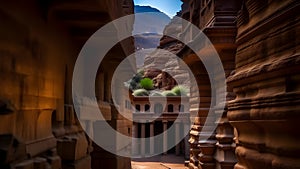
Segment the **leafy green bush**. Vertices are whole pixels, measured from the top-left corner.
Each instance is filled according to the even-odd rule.
[[[147,90],[143,89],[138,89],[134,91],[133,94],[135,96],[148,96],[149,94],[149,92]]]
[[[149,78],[145,78],[141,80],[139,84],[140,84],[141,87],[147,90],[149,90],[153,89],[153,80]]]
[[[176,93],[173,92],[169,90],[165,90],[167,91],[163,91],[162,94],[164,96],[176,96]]]
[[[177,96],[187,96],[188,92],[188,89],[184,86],[177,86],[173,87],[174,88],[170,91],[174,92]]]

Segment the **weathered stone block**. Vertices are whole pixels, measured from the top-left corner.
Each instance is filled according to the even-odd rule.
[[[57,143],[57,149],[58,153],[63,160],[72,160],[72,161],[80,159],[86,156],[88,151],[88,143],[84,133],[81,133],[79,134],[67,136],[62,139],[59,139]]]
[[[5,134],[7,135],[0,135],[0,164],[9,163],[17,159],[19,159],[26,156],[25,150],[25,146],[18,141],[14,136],[10,134]]]
[[[50,149],[54,148],[56,145],[56,138],[52,137],[49,137],[49,138],[37,140],[34,141],[26,144],[26,153],[32,157],[33,157],[41,153],[45,152]]]

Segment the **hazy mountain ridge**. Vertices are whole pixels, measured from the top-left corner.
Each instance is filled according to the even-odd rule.
[[[136,14],[137,13],[150,13],[147,15],[136,15],[135,19],[134,30],[135,32],[150,33],[162,34],[165,27],[171,20],[171,19],[169,16],[157,9],[149,6],[142,6],[136,5],[134,10]],[[145,26],[145,25],[147,25],[146,29]]]
[[[150,12],[160,12],[163,13],[161,11],[157,9],[150,6],[145,6],[135,5],[134,8],[134,13]]]
[[[159,44],[165,27],[171,20],[169,16],[157,9],[149,6],[142,6],[136,5],[134,9],[135,13],[140,13],[153,12],[155,13],[151,14],[149,14],[155,17],[150,17],[144,16],[143,18],[137,17],[135,19],[135,29],[140,30],[145,33],[134,35],[135,41],[135,46],[136,50],[145,49],[155,48],[160,45]],[[136,53],[136,60],[138,67],[141,67],[144,63],[144,59],[149,53],[149,51],[145,51],[141,53]],[[141,30],[143,26],[144,25],[149,25],[145,31],[145,29]],[[156,18],[156,12],[157,14],[157,20],[153,20],[153,18]],[[163,27],[160,25],[164,25]]]

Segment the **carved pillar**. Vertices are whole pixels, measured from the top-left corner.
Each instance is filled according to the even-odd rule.
[[[154,154],[154,147],[155,149],[154,144],[154,122],[151,122],[150,125],[150,155]]]
[[[200,163],[202,168],[213,168],[215,162],[215,168],[222,169],[232,168],[236,162],[236,159],[234,155],[235,145],[233,141],[233,128],[229,123],[227,117],[227,109],[226,102],[235,98],[231,88],[221,88],[226,86],[217,87],[226,83],[222,78],[223,72],[226,78],[227,78],[234,69],[236,46],[235,42],[236,40],[236,23],[237,13],[241,6],[241,1],[237,0],[229,0],[227,1],[213,1],[209,2],[203,1],[201,5],[201,10],[200,23],[203,28],[203,31],[213,44],[221,60],[224,71],[225,72],[219,71],[216,67],[213,77],[214,85],[213,83],[214,90],[213,94],[216,101],[213,108],[216,118],[215,124],[217,125],[215,138],[211,139],[206,142],[200,142],[201,153],[199,156]],[[214,159],[210,158],[214,156]]]
[[[138,155],[139,153],[138,138],[137,140],[138,136],[138,123],[133,123],[132,130],[132,137],[133,135],[132,144],[132,154],[134,155]]]
[[[179,131],[180,127],[180,123],[178,122],[176,122],[175,125],[175,142],[177,143],[176,146],[175,151],[177,156],[178,155],[180,154],[180,129]]]
[[[236,162],[236,159],[234,155],[235,145],[233,140],[234,136],[233,132],[233,128],[230,124],[227,118],[227,101],[234,99],[234,95],[231,88],[223,86],[225,88],[216,88],[215,91],[216,104],[214,107],[214,112],[217,118],[215,122],[217,126],[216,131],[216,145],[215,160],[217,169],[225,169],[230,168],[232,169]],[[219,75],[222,73],[224,73],[227,78],[234,68],[235,53],[236,47],[235,43],[236,30],[235,26],[229,26],[225,28],[216,27],[206,32],[208,37],[212,39],[212,43],[214,44],[216,49],[223,64],[224,72],[220,72],[215,72],[214,81],[215,86],[219,86],[217,84],[223,85],[225,83],[225,79],[221,79]]]
[[[167,131],[166,133],[167,129],[167,122],[169,121],[163,120],[163,151],[165,155],[167,154],[168,146],[168,140]]]
[[[199,60],[191,60],[189,59],[193,57],[192,53],[191,55],[184,56],[185,62],[190,63],[189,65],[192,71],[193,75],[193,76],[197,77],[196,79],[197,85],[191,85],[190,108],[190,113],[193,114],[197,114],[197,117],[195,118],[191,127],[189,143],[190,143],[190,161],[188,165],[190,169],[194,169],[198,168],[199,162],[199,152],[200,154],[199,140],[205,138],[201,138],[200,133],[201,132],[207,118],[211,101],[211,88],[209,80],[208,75],[204,66]],[[194,93],[198,93],[199,91],[200,98],[198,98],[198,96]]]
[[[185,136],[184,141],[184,155],[185,159],[189,159],[190,157],[190,151],[189,138],[189,134]],[[188,133],[188,132],[190,129],[190,125],[189,121],[185,122],[184,123],[184,132]]]
[[[234,154],[235,146],[235,144],[233,140],[234,136],[234,131],[233,127],[229,124],[229,122],[227,118],[227,110],[216,110],[215,113],[222,113],[222,115],[220,119],[216,122],[218,124],[216,138],[217,139],[216,148],[215,158],[216,160],[217,168],[224,169],[232,169],[236,162],[237,162],[236,158]]]
[[[215,130],[214,126],[215,118],[214,114],[209,114],[205,117],[207,118],[203,118],[201,123],[205,124],[205,129],[203,126],[199,137],[198,146],[200,150],[200,155],[199,153],[198,158],[199,162],[198,167],[202,169],[214,169],[215,167],[215,162],[214,157],[216,140],[215,139]]]
[[[199,145],[201,152],[199,155],[199,168],[204,169],[214,169],[215,167],[215,163],[214,158],[215,148],[216,140],[210,139],[212,140],[207,140],[199,141]]]
[[[145,155],[145,147],[146,149],[145,145],[146,147],[145,142],[145,123],[141,123],[141,156],[144,157]]]

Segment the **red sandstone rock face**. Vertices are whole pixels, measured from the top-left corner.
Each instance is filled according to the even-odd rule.
[[[157,88],[165,90],[171,90],[174,86],[178,85],[177,84],[174,78],[167,73],[166,72],[162,72],[153,79],[154,83],[154,86]]]
[[[235,169],[245,168],[284,169],[300,169],[299,150],[300,152],[298,128],[300,120],[299,111],[300,93],[299,82],[299,44],[296,38],[299,25],[299,1],[293,0],[289,0],[279,3],[273,1],[247,0],[239,16],[236,59],[235,68],[235,73],[228,78],[229,85],[233,90],[237,96],[234,100],[230,101],[228,105],[228,118],[230,122],[237,130],[237,134],[236,138],[239,143],[236,152],[238,162],[235,166]]]
[[[154,68],[147,68],[149,69],[145,69],[144,72],[144,77],[147,78],[153,79],[158,76],[158,75],[162,73],[162,70],[161,70]]]
[[[145,69],[144,76],[145,78],[149,78],[153,80],[154,87],[157,89],[167,90],[171,90],[173,87],[177,85],[177,84],[174,78],[169,74],[168,73],[158,69],[152,68],[148,68],[150,69]]]
[[[154,80],[155,87],[165,90],[171,90],[174,86],[178,84],[186,86],[189,86],[189,75],[186,70],[181,68],[179,58],[177,58],[176,53],[181,50],[185,46],[181,42],[171,37],[167,36],[163,36],[160,41],[159,50],[155,51],[147,56],[144,63],[145,73],[145,77],[148,77]],[[182,26],[181,22],[177,18],[173,18],[170,23],[166,26],[164,30],[164,34],[175,36],[179,36],[182,30]]]

